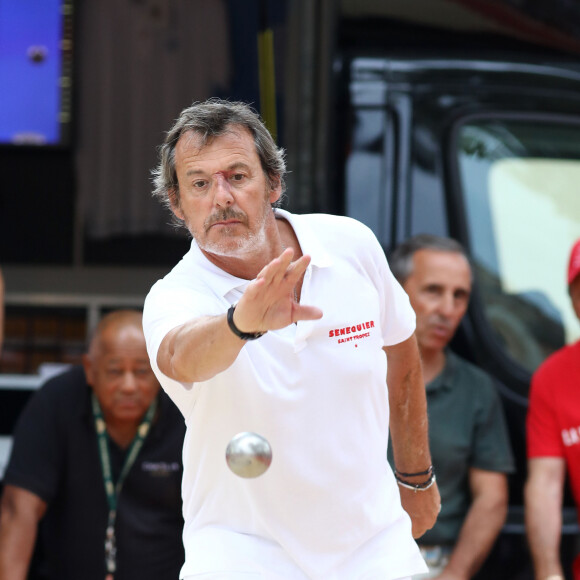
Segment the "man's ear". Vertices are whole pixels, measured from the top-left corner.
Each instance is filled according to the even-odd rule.
[[[82,357],[82,363],[86,377],[87,382],[90,386],[94,384],[94,368],[92,362],[92,360],[88,354],[84,354]]]
[[[179,194],[177,186],[168,190],[168,197],[171,209],[175,216],[180,220],[184,220],[184,216],[181,208]]]
[[[269,182],[271,185],[269,199],[270,204],[274,204],[281,198],[282,192],[281,180],[279,176],[272,176],[269,178]]]

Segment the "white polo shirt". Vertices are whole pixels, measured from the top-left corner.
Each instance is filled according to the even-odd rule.
[[[339,580],[400,578],[427,571],[411,533],[411,523],[400,503],[398,488],[386,459],[389,419],[384,346],[404,341],[414,332],[415,318],[406,294],[392,276],[379,243],[368,227],[349,218],[318,214],[300,216],[277,210],[293,227],[303,252],[313,257],[304,278],[300,301],[322,308],[322,320],[300,322],[246,343],[232,366],[206,382],[181,384],[161,374],[155,362],[160,343],[171,329],[201,315],[221,315],[241,296],[249,281],[233,277],[209,262],[194,243],[179,264],[152,288],[145,302],[144,327],[151,364],[162,386],[183,413],[187,427],[183,453],[184,471],[183,492],[185,561],[181,577],[208,572],[247,572],[263,578]],[[226,465],[225,450],[231,438],[241,431],[253,431],[267,438],[274,454],[269,471],[256,479],[243,479],[233,474]]]

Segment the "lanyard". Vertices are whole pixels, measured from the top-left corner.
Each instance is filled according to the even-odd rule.
[[[111,465],[108,444],[108,437],[106,431],[106,424],[103,417],[101,408],[96,395],[92,391],[92,408],[98,440],[99,452],[105,490],[109,507],[108,521],[105,538],[105,561],[108,574],[112,575],[116,569],[116,550],[115,527],[117,501],[125,478],[134,463],[148,433],[157,408],[157,398],[155,398],[149,407],[145,416],[138,428],[130,447],[116,485],[113,484]]]

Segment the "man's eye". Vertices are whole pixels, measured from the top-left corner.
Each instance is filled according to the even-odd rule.
[[[244,178],[245,177],[244,174],[235,174],[232,176],[232,180],[235,181],[242,181]]]
[[[193,186],[195,188],[200,189],[206,186],[207,185],[207,181],[204,180],[194,181]]]

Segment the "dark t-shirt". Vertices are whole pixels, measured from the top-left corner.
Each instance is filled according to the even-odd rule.
[[[108,510],[90,401],[90,388],[86,383],[83,368],[77,367],[48,381],[29,401],[16,426],[11,457],[4,476],[4,482],[30,491],[48,502],[48,509],[40,525],[36,556],[30,578],[57,580],[103,580],[105,576],[104,543]],[[184,557],[182,538],[183,521],[181,509],[182,449],[185,428],[182,415],[161,390],[159,397],[159,411],[146,440],[124,482],[118,502],[116,525],[117,549],[117,570],[114,580],[177,580]],[[120,471],[126,453],[110,440],[111,463],[116,477]]]
[[[469,469],[473,468],[506,474],[514,472],[514,462],[501,400],[490,375],[447,350],[446,365],[442,373],[426,386],[429,421],[429,438],[433,464],[441,497],[442,508],[435,525],[420,538],[419,543],[427,544],[454,543],[458,537],[471,503],[471,496],[469,484]]]

